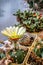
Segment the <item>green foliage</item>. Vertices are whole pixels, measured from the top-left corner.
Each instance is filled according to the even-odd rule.
[[[43,45],[39,43],[35,46],[35,47],[34,51],[36,55],[42,58],[43,58]],[[40,48],[37,48],[37,46],[40,46]]]
[[[27,29],[28,27],[29,32],[38,32],[42,30],[43,30],[43,17],[41,17],[39,16],[41,15],[37,12],[29,11],[24,10],[26,11],[22,12],[19,10],[18,10],[16,14],[16,15],[18,18],[20,22],[21,25],[21,21],[23,25],[26,25]],[[40,18],[36,18],[39,17],[40,17]],[[19,12],[19,13],[18,14],[18,12]],[[34,17],[34,15],[35,15],[35,16]]]
[[[31,8],[33,7],[33,1],[29,2],[30,9]]]
[[[20,64],[21,63],[22,63],[27,52],[26,52],[22,50],[17,50],[16,53],[12,52],[9,53],[10,55],[14,60],[14,62],[16,62]]]
[[[0,60],[5,57],[5,53],[2,53],[1,51],[0,56]]]
[[[31,1],[27,0],[28,5],[29,3],[30,8],[33,8],[33,6],[36,2],[39,8],[43,8],[43,0],[30,0]],[[34,1],[34,3],[32,2]],[[42,5],[42,6],[41,7],[41,5]]]

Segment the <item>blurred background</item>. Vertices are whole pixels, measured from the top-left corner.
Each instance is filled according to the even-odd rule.
[[[28,6],[30,5],[26,4],[28,3],[23,0],[0,0],[0,31],[1,33],[1,29],[2,31],[5,27],[10,26],[12,25],[13,27],[13,25],[18,23],[16,19],[17,18],[13,16],[13,12],[14,13],[19,9],[23,11],[23,10],[28,9],[29,9]],[[0,33],[0,40],[5,40],[6,38]]]

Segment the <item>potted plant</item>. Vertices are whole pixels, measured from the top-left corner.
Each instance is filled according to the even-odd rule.
[[[35,11],[30,10],[30,11],[25,10],[24,12],[22,12],[19,9],[15,15],[17,16],[17,20],[19,21],[20,25],[24,26],[24,27],[26,27],[26,29],[28,32],[30,32],[30,33],[38,33],[38,32],[43,31],[43,15],[41,14],[38,11],[37,12]],[[19,20],[18,20],[19,19]]]
[[[28,64],[32,65],[36,64],[34,65],[43,65],[43,41],[41,39],[37,39],[36,45],[34,47],[33,51],[32,51],[28,60]],[[32,50],[32,47],[31,48]]]

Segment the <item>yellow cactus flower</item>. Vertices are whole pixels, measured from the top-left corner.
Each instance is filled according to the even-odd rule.
[[[17,39],[22,37],[26,30],[24,27],[14,26],[13,27],[11,26],[9,27],[5,27],[7,28],[0,32],[2,33],[2,34],[12,39]]]

